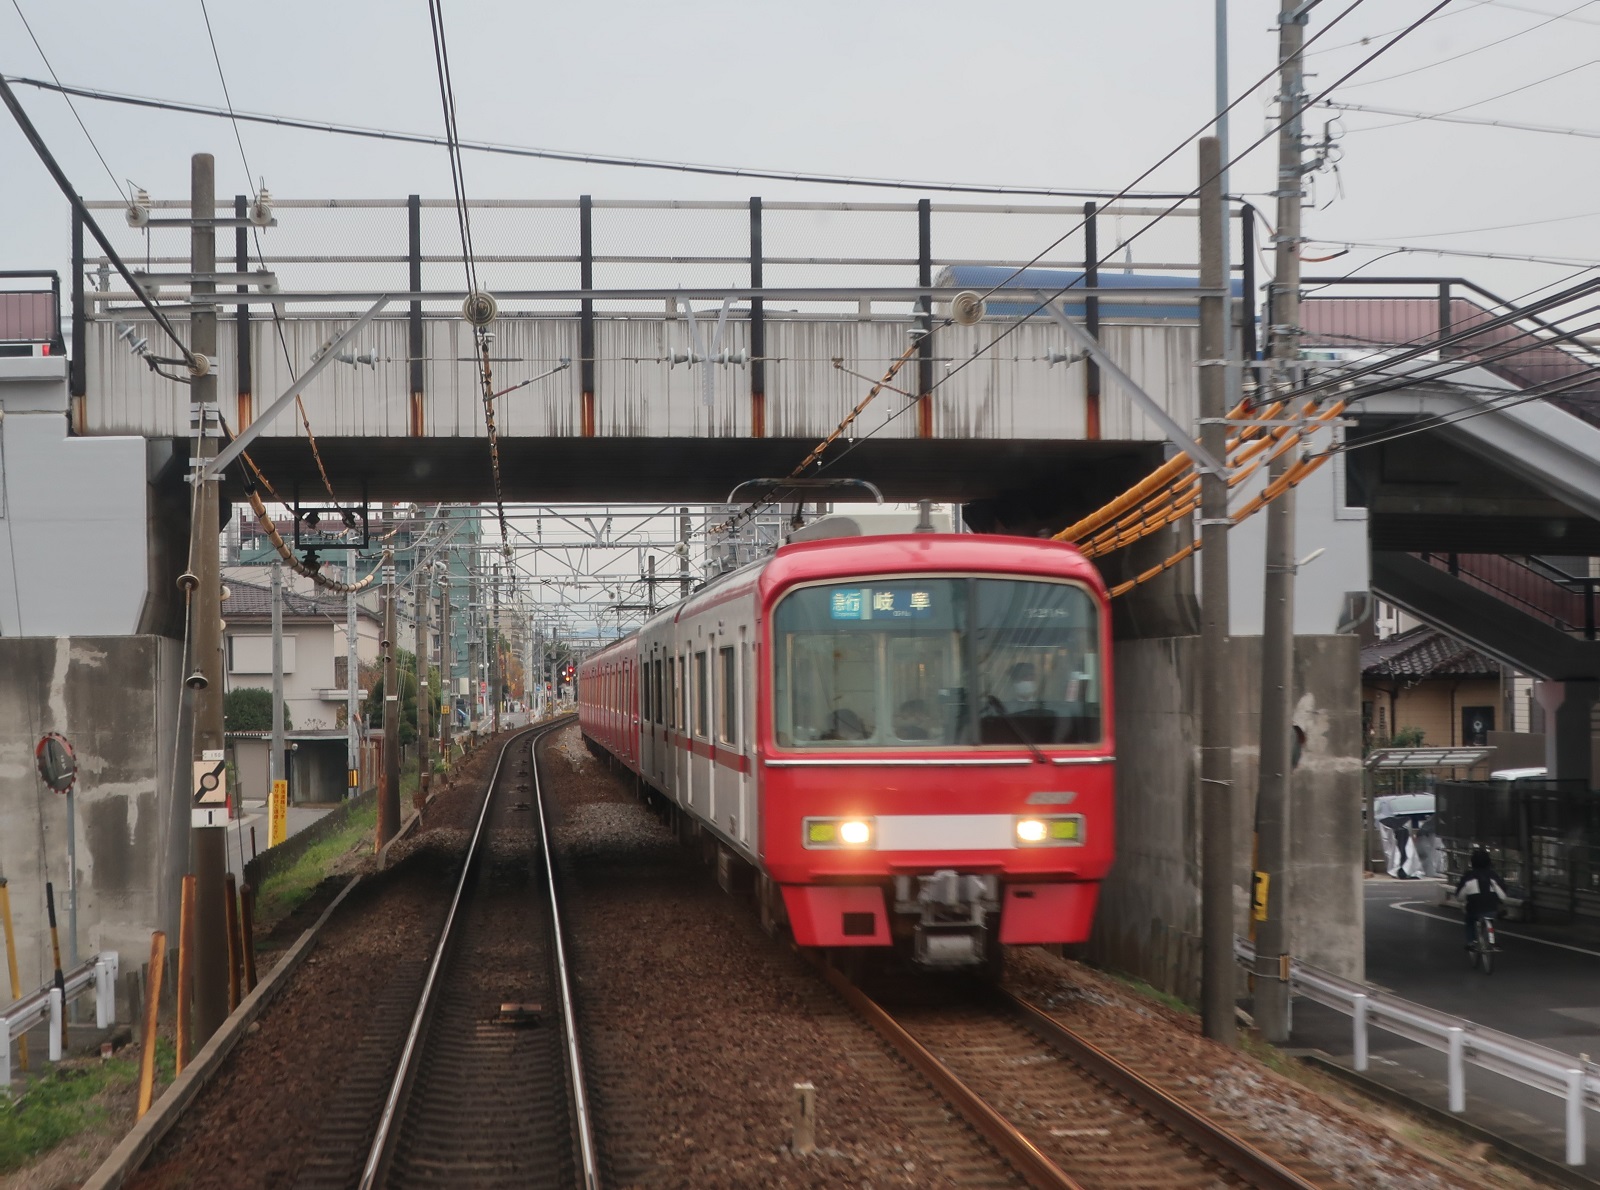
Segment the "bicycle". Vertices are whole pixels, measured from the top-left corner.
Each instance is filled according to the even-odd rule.
[[[1475,940],[1470,948],[1471,960],[1474,968],[1481,968],[1485,975],[1493,974],[1494,957],[1498,952],[1495,936],[1494,918],[1493,914],[1483,914],[1476,921]]]

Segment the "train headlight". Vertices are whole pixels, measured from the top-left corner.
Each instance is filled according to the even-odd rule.
[[[803,823],[803,842],[806,849],[866,849],[872,846],[875,834],[873,820],[869,818],[806,818]]]
[[[1083,815],[1060,815],[1054,816],[1018,818],[1015,822],[1015,833],[1018,845],[1025,847],[1054,846],[1077,846],[1083,844]]]
[[[839,836],[842,842],[848,845],[857,846],[863,845],[870,841],[871,834],[870,823],[860,820],[848,820],[839,825]]]

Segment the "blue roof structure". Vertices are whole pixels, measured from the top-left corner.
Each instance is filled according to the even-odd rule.
[[[942,287],[970,288],[981,293],[992,288],[1026,290],[1029,301],[999,301],[992,297],[986,302],[989,316],[1020,317],[1030,313],[1039,306],[1032,296],[1035,290],[1048,295],[1064,289],[1062,308],[1069,317],[1082,318],[1085,314],[1084,298],[1073,299],[1072,290],[1084,286],[1084,271],[1034,268],[1019,271],[1003,266],[979,265],[955,265],[943,269],[935,283]],[[1101,319],[1118,319],[1198,321],[1198,303],[1194,297],[1175,299],[1171,304],[1144,302],[1117,302],[1102,296],[1098,307]],[[1097,281],[1098,289],[1194,289],[1200,285],[1197,276],[1130,273],[1101,269]],[[1237,300],[1244,298],[1243,280],[1232,280],[1232,293]]]

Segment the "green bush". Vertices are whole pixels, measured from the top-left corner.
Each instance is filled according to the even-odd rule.
[[[229,691],[224,697],[224,714],[226,729],[236,731],[269,731],[272,727],[271,693],[267,689],[244,687]],[[284,708],[284,730],[293,730],[286,702]]]

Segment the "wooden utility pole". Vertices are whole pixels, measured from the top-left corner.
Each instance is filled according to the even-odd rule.
[[[399,829],[400,811],[400,719],[401,699],[397,663],[396,584],[393,552],[385,552],[383,566],[384,619],[382,644],[384,672],[383,680],[384,702],[382,710],[384,764],[383,788],[380,800],[377,839],[380,846],[395,836]]]
[[[496,562],[493,567],[493,578],[492,599],[493,611],[489,639],[492,652],[491,667],[490,696],[493,701],[493,733],[498,734],[501,730],[501,687],[503,679],[500,630],[500,565]]]
[[[1200,647],[1201,687],[1201,759],[1199,799],[1202,821],[1202,1024],[1206,1036],[1229,1045],[1236,1044],[1235,1010],[1236,972],[1233,954],[1234,904],[1233,776],[1229,716],[1235,702],[1229,697],[1228,650],[1229,621],[1227,475],[1208,471],[1201,478],[1202,625]],[[1200,286],[1209,295],[1200,299],[1199,442],[1213,458],[1225,461],[1227,433],[1226,361],[1227,301],[1220,295],[1228,285],[1221,242],[1225,233],[1219,140],[1208,136],[1199,141]]]
[[[202,483],[198,465],[192,472],[200,488],[195,495],[190,550],[192,577],[190,645],[192,672],[185,677],[193,691],[192,774],[213,769],[223,761],[224,736],[220,566],[218,548],[220,532],[219,477]],[[190,822],[190,866],[196,877],[194,1044],[202,1047],[227,1017],[226,814],[195,810]],[[211,366],[191,380],[191,401],[199,420],[197,460],[208,460],[217,454],[217,439],[208,435],[207,425],[217,425],[216,394],[217,333],[215,307],[205,301],[195,302],[190,317],[190,348]],[[195,278],[214,277],[216,272],[214,156],[202,153],[191,158],[191,271]],[[215,294],[215,281],[195,279],[190,286],[194,295]],[[191,775],[179,774],[180,787],[194,794],[196,782]]]
[[[1254,1020],[1268,1042],[1287,1041],[1289,989],[1287,965],[1291,945],[1287,926],[1291,746],[1294,687],[1294,491],[1290,487],[1267,507],[1263,620],[1259,769],[1256,822],[1258,858],[1257,887],[1265,885],[1266,914],[1256,933]],[[1280,23],[1279,155],[1275,277],[1270,288],[1272,383],[1279,398],[1289,398],[1298,381],[1301,217],[1303,199],[1302,118],[1304,100],[1302,49],[1306,19],[1303,0],[1281,0]],[[1286,451],[1270,463],[1268,483],[1282,475],[1292,460]]]

